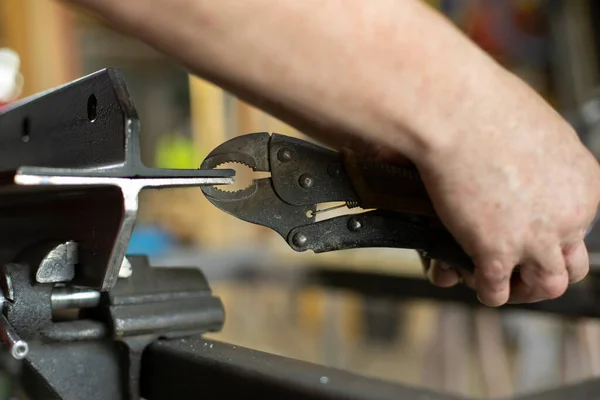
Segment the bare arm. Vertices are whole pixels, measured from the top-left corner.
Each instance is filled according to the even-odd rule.
[[[584,279],[590,267],[582,234],[595,214],[600,198],[600,167],[565,121],[528,86],[498,65],[441,16],[418,0],[243,0],[153,0],[70,0],[93,10],[116,25],[184,63],[192,71],[328,143],[363,149],[385,158],[398,153],[410,158],[418,167],[441,219],[477,264],[474,275],[467,279],[486,305],[501,305],[508,301],[538,301],[561,296],[569,283]],[[433,276],[440,285],[451,285],[459,279],[454,270],[435,269]],[[511,271],[519,264],[521,277],[511,284]]]
[[[330,0],[325,2],[316,0],[245,0],[183,0],[153,1],[151,8],[145,0],[76,0],[82,4],[91,7],[126,31],[140,37],[164,52],[184,62],[192,72],[213,81],[234,93],[306,131],[331,141],[331,132],[338,132],[340,141],[369,139],[383,146],[390,146],[413,158],[459,133],[447,130],[449,115],[458,120],[468,120],[472,105],[493,88],[503,71],[443,18],[420,1],[410,0]]]

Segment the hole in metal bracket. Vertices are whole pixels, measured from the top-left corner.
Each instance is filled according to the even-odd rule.
[[[96,120],[97,116],[97,100],[94,94],[91,94],[88,99],[87,106],[87,112],[88,118],[90,122],[94,122]]]
[[[29,117],[25,117],[22,123],[22,135],[21,137],[23,142],[27,143],[30,139],[30,121]]]

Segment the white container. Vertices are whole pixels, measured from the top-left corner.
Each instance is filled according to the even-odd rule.
[[[14,51],[7,48],[0,48],[0,104],[6,104],[17,99],[21,95],[23,86],[23,77],[20,71],[20,56]]]

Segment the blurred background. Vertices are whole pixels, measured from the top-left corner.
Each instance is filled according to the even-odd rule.
[[[211,206],[198,189],[143,192],[140,218],[128,252],[148,254],[156,266],[198,266],[208,276],[215,292],[222,297],[228,314],[225,329],[212,338],[398,382],[477,397],[508,396],[546,389],[600,375],[600,325],[593,319],[560,317],[532,311],[493,310],[450,302],[410,299],[401,296],[361,294],[354,290],[328,287],[308,277],[315,271],[343,271],[376,273],[421,280],[422,270],[415,252],[398,250],[358,250],[319,255],[295,253],[273,232],[236,220]],[[47,0],[0,0],[0,46],[15,50],[20,57],[24,96],[38,93],[108,66],[122,69],[142,123],[142,159],[148,166],[196,169],[209,151],[232,136],[259,131],[268,131],[301,137],[301,133],[200,79],[189,75],[183,68],[142,43],[116,33],[91,16]],[[600,155],[600,135],[596,133],[600,111],[596,98],[599,76],[600,4],[593,0],[429,0],[492,56],[526,80],[576,126],[587,146]],[[591,260],[597,260],[593,250],[600,247],[590,236]],[[235,167],[242,180],[248,173]],[[427,287],[427,291],[443,290]]]

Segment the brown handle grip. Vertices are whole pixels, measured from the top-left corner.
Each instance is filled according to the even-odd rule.
[[[363,157],[350,150],[343,149],[342,153],[346,170],[353,186],[360,200],[360,206],[365,209],[377,209],[429,216],[437,216],[426,189],[415,166],[408,162],[403,165],[394,165],[383,163],[367,157]]]
[[[410,237],[416,242],[413,246],[419,245],[421,253],[429,258],[443,261],[450,265],[472,273],[474,266],[471,259],[448,231],[444,228],[435,211],[425,187],[415,166],[407,161],[404,165],[392,165],[379,162],[371,158],[362,157],[351,151],[342,150],[346,170],[350,180],[359,198],[360,206],[365,209],[376,209],[421,216],[428,221],[428,228],[424,234],[418,229],[401,221],[393,222],[384,234],[392,233],[402,238]],[[384,236],[376,239],[383,242],[395,239]],[[375,236],[371,232],[370,239]]]

